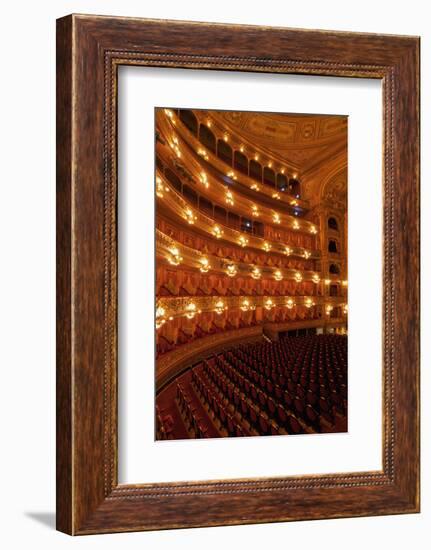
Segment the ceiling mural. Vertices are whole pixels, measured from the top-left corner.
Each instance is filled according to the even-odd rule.
[[[260,113],[246,112],[220,111],[211,113],[213,117],[221,125],[241,136],[250,143],[259,143],[260,147],[278,156],[281,160],[298,166],[302,174],[322,163],[347,147],[347,117],[334,115],[305,115],[274,113]]]

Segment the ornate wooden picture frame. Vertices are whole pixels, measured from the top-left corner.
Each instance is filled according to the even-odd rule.
[[[216,24],[74,15],[57,20],[57,529],[69,534],[82,534],[405,513],[419,512],[419,38],[413,37]],[[117,404],[117,70],[120,65],[203,69],[381,79],[383,86],[384,169],[383,180],[384,221],[383,310],[383,470],[340,474],[291,476],[283,478],[240,479],[123,485],[118,483]]]

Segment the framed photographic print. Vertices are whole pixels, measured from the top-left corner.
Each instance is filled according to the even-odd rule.
[[[72,15],[57,21],[57,528],[69,534],[81,534],[419,512],[419,38],[410,37],[187,22]]]

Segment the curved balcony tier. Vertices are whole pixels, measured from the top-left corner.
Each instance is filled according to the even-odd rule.
[[[271,188],[263,183],[259,184],[255,179],[232,167],[209,150],[205,149],[199,140],[181,123],[176,115],[168,116],[160,111],[157,115],[157,127],[161,140],[168,145],[178,158],[186,157],[193,166],[193,171],[198,174],[204,171],[213,184],[236,186],[238,196],[251,203],[266,204],[267,209],[274,210],[281,209],[290,213],[286,215],[295,219],[295,212],[303,214],[309,209],[309,202],[287,194],[275,188]],[[309,230],[314,224],[303,220],[304,226]],[[182,155],[181,150],[186,150],[188,154]],[[249,203],[248,213],[252,207]]]
[[[231,244],[245,248],[247,247],[259,250],[267,250],[274,254],[292,255],[309,259],[320,259],[320,251],[293,246],[288,242],[275,242],[240,231],[236,230],[217,222],[192,206],[179,194],[161,172],[158,172],[159,183],[162,189],[157,191],[157,207],[162,212],[165,210],[168,216],[172,216],[175,221],[184,223],[185,222],[195,230],[212,237],[224,240]]]
[[[248,263],[240,262],[227,258],[221,258],[215,255],[205,254],[199,251],[179,243],[175,240],[156,229],[156,247],[158,262],[163,261],[167,264],[184,267],[192,268],[203,273],[223,274],[232,277],[250,277],[254,279],[274,279],[279,282],[285,279],[293,280],[297,282],[312,282],[318,285],[321,281],[320,273],[316,271],[282,268],[254,263]]]
[[[280,308],[296,312],[300,310],[306,312],[320,307],[324,309],[324,313],[328,312],[332,313],[336,307],[344,308],[346,299],[341,297],[307,296],[253,296],[227,296],[222,298],[218,296],[172,297],[161,297],[157,299],[156,323],[160,319],[171,320],[180,317],[185,317],[192,320],[197,315],[207,312],[214,312],[221,315],[228,311],[237,310],[244,312],[253,311],[259,308],[268,311]]]

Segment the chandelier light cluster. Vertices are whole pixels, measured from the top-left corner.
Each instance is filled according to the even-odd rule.
[[[201,310],[197,310],[196,304],[194,302],[190,302],[186,307],[185,317],[189,319],[190,320],[194,318],[197,313],[201,313]]]
[[[224,311],[228,309],[227,307],[222,300],[218,300],[215,306],[215,312],[219,315],[221,315]]]
[[[203,257],[200,259],[201,267],[200,265],[200,270],[202,273],[206,273],[210,270],[211,266],[208,259],[209,258]]]
[[[257,308],[256,307],[253,303],[252,305],[248,299],[244,299],[241,304],[240,309],[245,312],[249,311],[253,311]]]
[[[164,192],[168,193],[170,190],[168,186],[164,186],[163,183],[162,179],[158,176],[156,178],[156,193],[157,197],[162,198],[164,197]]]
[[[218,239],[220,239],[222,236],[224,232],[223,231],[218,225],[215,225],[212,231],[214,236]]]
[[[226,269],[226,272],[229,277],[235,277],[235,276],[237,273],[237,269],[235,265],[233,264],[229,264]]]
[[[308,308],[310,308],[314,306],[315,305],[312,299],[311,298],[307,298],[305,301],[305,306]]]
[[[174,247],[169,250],[170,254],[168,257],[168,261],[171,265],[178,266],[183,260],[178,249]]]
[[[200,156],[206,160],[210,159],[209,158],[208,154],[205,149],[201,148],[199,148],[198,151],[197,151]]]
[[[272,299],[268,298],[265,302],[264,306],[266,310],[270,310],[274,307],[275,307],[274,303],[273,303]]]
[[[257,266],[252,269],[251,276],[253,279],[257,280],[261,278],[261,271]]]
[[[328,305],[325,306],[325,312],[327,316],[330,316],[332,311],[333,311],[333,306],[328,304]]]
[[[300,272],[296,272],[294,276],[295,281],[299,283],[300,282],[303,280],[302,274]]]
[[[281,281],[283,278],[283,276],[280,270],[276,270],[274,273],[274,279],[277,281]]]
[[[247,238],[243,236],[240,236],[238,242],[241,247],[246,247],[248,243],[249,242]]]
[[[165,315],[166,311],[163,307],[160,306],[156,308],[156,321],[155,319],[156,329],[158,330],[166,323],[166,319]]]
[[[264,251],[268,252],[270,251],[272,247],[271,248],[271,244],[269,244],[269,243],[265,241],[262,246],[262,247]]]
[[[230,190],[226,190],[226,194],[225,199],[226,203],[230,205],[234,205],[234,200],[232,192]]]
[[[173,150],[178,158],[181,158],[181,152],[179,148],[178,140],[176,136],[173,136],[172,141],[170,144],[171,149]]]
[[[190,208],[186,208],[185,213],[185,219],[187,220],[188,224],[193,225],[197,219],[197,217]]]
[[[206,188],[210,187],[209,186],[208,178],[206,173],[202,171],[199,177],[199,178],[201,182],[204,186]]]

